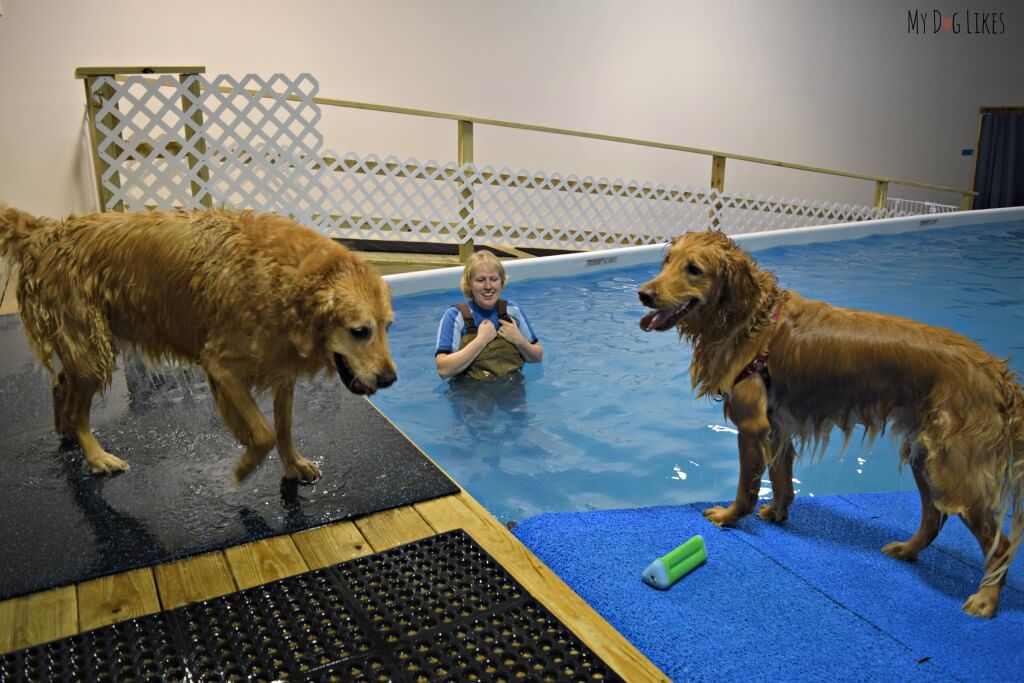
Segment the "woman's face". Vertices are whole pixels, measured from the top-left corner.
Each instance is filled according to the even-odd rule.
[[[475,269],[470,279],[470,286],[474,302],[482,309],[490,310],[497,304],[502,288],[501,278],[498,272],[490,266],[482,265]]]

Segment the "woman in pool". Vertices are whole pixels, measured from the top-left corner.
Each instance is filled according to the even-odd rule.
[[[525,362],[540,362],[543,357],[543,349],[525,314],[515,303],[499,298],[508,277],[501,263],[490,251],[474,252],[465,266],[461,280],[461,290],[468,299],[467,303],[454,305],[447,309],[439,324],[435,353],[435,360],[438,374],[443,378],[465,375],[477,379],[491,380],[518,371]]]

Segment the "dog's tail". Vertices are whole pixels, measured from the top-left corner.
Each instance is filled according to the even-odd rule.
[[[47,225],[47,221],[8,206],[0,205],[0,256],[12,262],[20,264],[26,251],[30,248],[32,235],[41,228]]]

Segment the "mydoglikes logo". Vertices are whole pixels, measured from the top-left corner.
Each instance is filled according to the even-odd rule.
[[[943,33],[974,35],[1001,35],[1007,31],[1003,12],[965,10],[946,13],[939,10],[926,10],[912,9],[907,11],[907,33],[921,35]]]

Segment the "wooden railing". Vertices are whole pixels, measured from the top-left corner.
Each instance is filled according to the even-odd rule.
[[[960,209],[970,209],[976,192],[968,189],[893,177],[858,173],[722,151],[628,137],[521,123],[496,119],[316,96],[313,101],[322,106],[372,111],[454,121],[456,125],[456,155],[459,165],[474,163],[474,129],[479,126],[506,128],[545,134],[588,139],[620,144],[681,152],[709,157],[710,165],[710,187],[721,193],[725,190],[727,160],[770,166],[873,183],[874,189],[873,206],[880,210],[885,208],[890,186],[904,186],[958,195]],[[76,69],[76,77],[85,79],[87,97],[91,91],[91,81],[100,76],[114,76],[124,81],[124,76],[136,74],[205,74],[205,67],[93,67]],[[569,192],[614,194],[622,189],[606,184],[571,180],[558,189]],[[459,252],[466,254],[473,244],[467,238]],[[387,164],[389,172],[403,173],[397,164]],[[466,187],[462,194],[472,202],[472,187]],[[98,176],[102,174],[101,161],[94,154]],[[93,111],[97,105],[90,102],[90,124],[94,126]],[[681,201],[696,201],[695,197],[672,197]],[[531,178],[520,178],[526,188],[531,186]],[[502,174],[494,174],[494,183],[501,180]],[[247,91],[255,97],[262,96],[258,91]],[[786,206],[780,206],[777,211],[787,211]],[[103,187],[97,182],[102,197]],[[364,172],[376,172],[372,167]],[[195,121],[198,128],[202,121]]]

